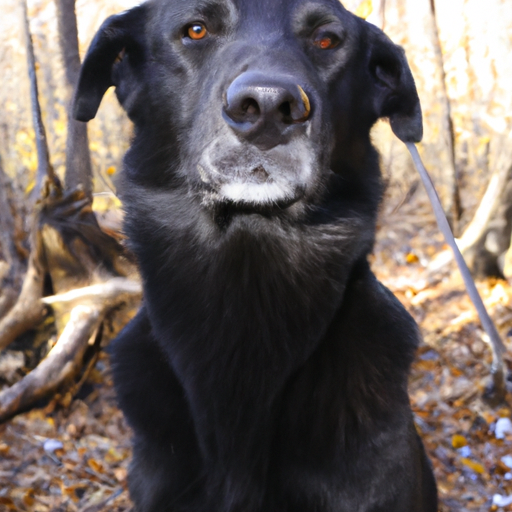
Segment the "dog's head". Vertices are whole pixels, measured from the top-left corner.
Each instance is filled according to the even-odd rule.
[[[336,0],[151,0],[144,4],[106,20],[96,35],[85,58],[75,98],[74,115],[78,120],[87,121],[95,116],[103,95],[110,86],[115,86],[118,99],[135,124],[136,161],[127,167],[132,179],[147,185],[170,186],[177,181],[186,182],[189,190],[200,195],[204,205],[228,203],[242,209],[277,207],[281,210],[297,202],[315,202],[325,191],[329,175],[343,176],[346,181],[365,179],[357,173],[369,167],[363,162],[371,148],[368,131],[379,117],[388,117],[395,134],[404,141],[417,142],[422,136],[421,110],[413,79],[402,49],[394,44],[378,29],[350,13]]]

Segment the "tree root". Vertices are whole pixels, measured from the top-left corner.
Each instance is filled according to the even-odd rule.
[[[55,391],[63,384],[76,376],[82,368],[84,354],[88,346],[89,340],[93,337],[107,313],[120,305],[140,300],[142,293],[142,288],[139,282],[123,278],[113,278],[107,282],[71,291],[63,294],[45,298],[39,301],[43,308],[47,304],[71,307],[70,318],[56,344],[42,362],[19,382],[0,393],[0,423],[12,417],[19,412],[26,409],[36,401]]]
[[[0,318],[7,314],[8,311],[12,308],[15,303],[17,298],[17,294],[14,289],[7,288],[9,289],[3,290],[0,293]]]
[[[89,339],[93,336],[101,321],[100,308],[91,306],[76,306],[71,312],[70,319],[67,325],[56,344],[45,359],[30,373],[20,381],[0,394],[0,422],[4,421],[15,415],[19,411],[25,409],[39,399],[56,390],[64,381],[73,377],[81,367],[81,361],[87,347]]]
[[[20,295],[14,306],[8,312],[4,317],[0,319],[0,351],[6,347],[20,335],[28,330],[37,326],[41,323],[45,316],[48,308],[40,301],[42,294],[44,277],[38,257],[38,252],[34,251],[31,256],[27,272]]]

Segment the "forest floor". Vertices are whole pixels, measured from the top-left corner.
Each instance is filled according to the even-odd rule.
[[[489,407],[481,398],[489,373],[490,351],[453,261],[440,279],[427,279],[426,265],[445,248],[429,209],[406,207],[382,219],[372,266],[377,275],[398,297],[417,321],[424,337],[410,378],[410,396],[417,426],[433,464],[438,484],[442,512],[512,510],[512,441],[511,407],[505,406],[495,409]],[[107,356],[103,354],[79,394],[72,399],[70,395],[58,396],[43,407],[20,415],[0,427],[0,511],[69,512],[129,511],[132,507],[125,484],[130,455],[130,431],[115,403]],[[512,350],[512,287],[505,281],[479,281],[478,287],[508,348]],[[500,440],[500,430],[507,426],[511,428]],[[512,358],[506,361],[512,367]]]

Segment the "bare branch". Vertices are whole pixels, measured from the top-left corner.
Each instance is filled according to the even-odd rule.
[[[510,151],[497,161],[497,165],[492,175],[484,195],[472,220],[458,241],[459,249],[464,252],[476,244],[482,237],[485,233],[491,219],[497,208],[500,197],[509,179],[512,168],[512,155]],[[509,139],[508,144],[512,144],[512,135]]]
[[[64,64],[64,69],[68,87],[72,89],[76,86],[80,70],[80,61],[77,22],[75,8],[76,0],[56,0],[57,16],[59,39],[60,46]]]
[[[69,291],[65,293],[44,298],[42,302],[48,305],[52,305],[69,303],[94,304],[102,304],[106,307],[111,307],[122,302],[140,299],[142,295],[142,287],[140,282],[124,278],[112,278],[106,282]]]
[[[32,38],[30,31],[29,21],[26,0],[20,0],[21,13],[22,17],[22,25],[27,56],[28,71],[30,83],[33,124],[36,137],[36,144],[38,159],[38,165],[36,181],[36,185],[33,192],[33,197],[38,198],[46,177],[53,181],[56,179],[53,169],[50,162],[49,152],[45,127],[43,122],[39,100],[38,86],[36,72],[36,64]]]
[[[427,171],[422,162],[417,149],[413,143],[407,142],[406,145],[410,152],[424,185],[435,214],[438,225],[453,253],[466,288],[468,294],[479,316],[481,323],[489,338],[493,359],[491,370],[493,383],[486,391],[486,396],[495,406],[504,400],[506,392],[506,375],[503,355],[506,351],[506,347],[501,339],[492,319],[487,311],[470,273],[469,269],[455,240],[451,231],[433,183]]]
[[[92,168],[89,149],[89,142],[87,128],[87,124],[73,119],[68,115],[66,150],[66,163],[65,184],[66,190],[72,190],[80,187],[88,198],[92,198],[93,187],[92,174]]]

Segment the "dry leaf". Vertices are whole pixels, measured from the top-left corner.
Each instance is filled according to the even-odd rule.
[[[355,14],[360,17],[364,19],[368,18],[371,14],[373,11],[373,4],[372,0],[363,0],[356,9]]]

